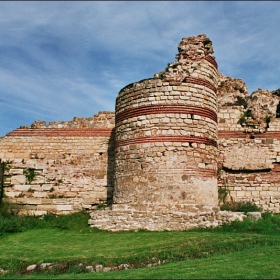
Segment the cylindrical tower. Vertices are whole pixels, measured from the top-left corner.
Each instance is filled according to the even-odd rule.
[[[183,38],[178,48],[177,62],[169,64],[167,68],[152,78],[128,85],[120,91],[116,101],[116,126],[115,130],[116,144],[116,178],[114,196],[114,204],[146,205],[158,207],[162,205],[176,207],[184,204],[188,205],[192,204],[212,206],[217,206],[217,163],[216,159],[217,147],[217,109],[216,102],[217,80],[217,65],[213,56],[212,42],[203,34],[195,37]]]

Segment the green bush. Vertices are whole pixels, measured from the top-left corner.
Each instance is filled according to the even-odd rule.
[[[28,169],[24,171],[24,175],[25,175],[27,180],[29,184],[34,180],[36,176],[35,169],[33,168],[28,168]]]
[[[262,218],[257,221],[254,221],[248,218],[244,219],[243,221],[239,221],[237,220],[230,223],[223,224],[222,226],[215,228],[212,229],[213,231],[218,232],[231,232],[248,233],[269,234],[275,234],[279,235],[280,233],[280,215],[278,214],[273,214],[269,212],[264,212],[266,213],[262,213]]]
[[[225,204],[226,199],[229,193],[229,191],[227,187],[228,186],[223,186],[225,187],[219,187],[218,190],[218,194],[219,206],[221,203]]]
[[[55,216],[57,215],[46,215],[42,217],[28,216],[19,216],[12,213],[6,204],[4,208],[1,204],[0,211],[0,235],[7,233],[12,233],[21,232],[29,229],[50,228],[58,228],[64,230],[78,229],[81,230],[87,228],[88,230],[88,223],[89,215],[85,212],[80,212],[67,215]]]
[[[262,211],[262,209],[255,204],[251,202],[245,202],[242,201],[238,202],[228,202],[221,206],[220,208],[221,210],[225,210],[235,212],[243,212],[246,214],[247,212],[251,212]]]

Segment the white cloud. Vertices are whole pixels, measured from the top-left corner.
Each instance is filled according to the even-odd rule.
[[[37,2],[0,2],[0,103],[5,109],[0,111],[0,120],[10,125],[0,126],[0,136],[21,125],[23,120],[33,122],[39,117],[44,117],[46,121],[68,120],[76,116],[91,116],[102,110],[113,110],[116,96],[121,88],[130,83],[149,77],[165,68],[166,64],[175,60],[178,44],[182,38],[204,33],[212,40],[219,69],[224,74],[243,79],[248,85],[250,92],[259,88],[278,89],[280,59],[277,48],[280,43],[279,24],[280,2],[204,1],[149,1],[145,2],[123,1],[119,2],[97,1],[90,2],[68,1],[51,1]]]

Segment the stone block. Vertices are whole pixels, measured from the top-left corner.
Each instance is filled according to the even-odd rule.
[[[44,184],[45,182],[45,177],[43,176],[37,176],[39,175],[35,176],[34,181],[33,179],[32,183],[37,184]]]
[[[34,215],[37,216],[42,216],[47,214],[47,211],[34,211]]]
[[[7,191],[5,191],[5,195],[9,198],[11,197],[15,197],[19,195],[21,192]]]
[[[247,215],[248,218],[254,221],[256,221],[260,219],[261,217],[261,212],[248,212]]]
[[[66,205],[62,204],[64,205],[56,205],[58,211],[71,211],[72,209],[72,205]]]
[[[51,184],[43,184],[42,186],[42,190],[45,191],[50,191],[53,187],[53,185]]]
[[[27,191],[32,187],[29,185],[14,185],[13,189],[16,191]]]
[[[35,191],[33,195],[34,197],[39,198],[43,198],[47,197],[48,194],[45,192]]]
[[[27,198],[26,202],[27,204],[31,204],[32,205],[33,204],[38,205],[42,203],[42,199],[40,198]]]
[[[37,211],[42,211],[53,212],[53,213],[57,211],[57,209],[56,205],[38,205],[37,207]]]
[[[12,176],[11,179],[11,184],[16,185],[24,184],[26,183],[26,179],[25,175],[14,175],[16,176]]]
[[[46,199],[42,198],[42,202],[41,203],[45,205],[49,205],[53,204],[53,199],[44,198]]]
[[[11,168],[9,171],[9,174],[14,175],[23,175],[23,169],[15,169]]]

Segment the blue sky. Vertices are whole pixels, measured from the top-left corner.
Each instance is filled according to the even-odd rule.
[[[176,2],[160,1],[138,2],[121,1],[117,2],[103,1],[76,1],[19,2],[1,1],[0,6],[0,137],[22,125],[29,125],[36,120],[53,121],[67,121],[77,117],[91,117],[99,111],[114,111],[115,99],[120,89],[128,84],[150,77],[164,69],[169,62],[174,62],[178,44],[182,38],[201,34],[205,34],[213,41],[214,53],[221,73],[236,78],[241,78],[247,85],[250,93],[259,88],[273,90],[280,88],[280,2],[258,1],[204,1],[180,1]]]

